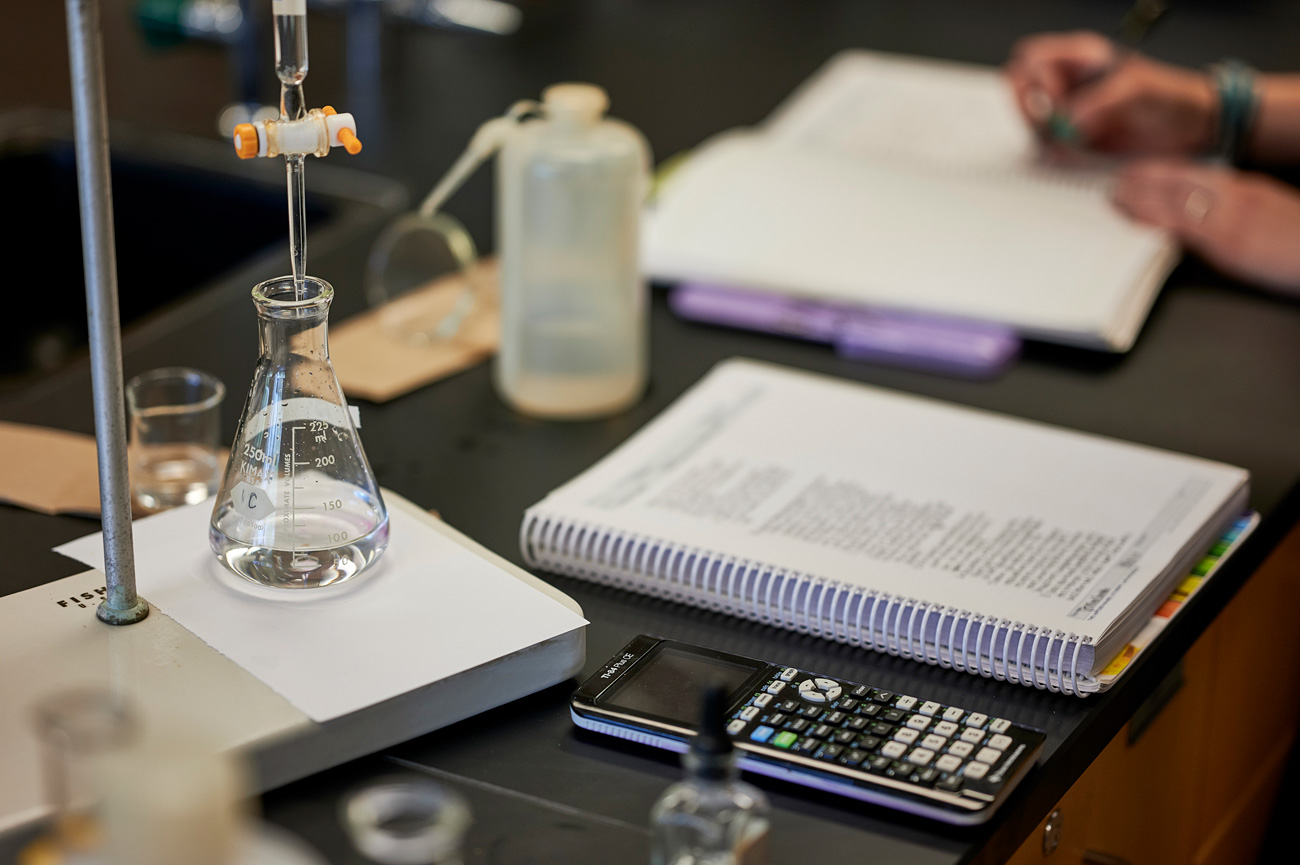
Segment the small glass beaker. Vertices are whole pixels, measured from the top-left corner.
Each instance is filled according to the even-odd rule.
[[[308,276],[297,289],[291,276],[264,281],[252,290],[258,316],[260,356],[237,429],[210,525],[210,547],[230,571],[259,585],[281,588],[314,588],[349,581],[380,558],[389,541],[388,514],[328,356],[327,321],[334,290],[327,282]]]
[[[225,394],[225,385],[214,376],[196,369],[174,367],[151,370],[130,380],[125,388],[130,420],[130,477],[134,503],[148,511],[157,511],[203,501],[213,493],[218,481],[220,410]]]
[[[104,757],[127,745],[135,737],[137,726],[134,714],[123,695],[99,688],[82,688],[56,693],[38,702],[34,712],[35,730],[40,743],[46,791],[54,811],[53,834],[36,843],[60,861],[97,849],[102,841],[97,813],[97,775]]]
[[[469,807],[459,795],[428,778],[415,775],[401,775],[380,778],[347,795],[340,806],[342,822],[357,849],[370,859],[383,865],[461,865],[463,838],[471,822]]]

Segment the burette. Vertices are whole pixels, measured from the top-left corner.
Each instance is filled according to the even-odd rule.
[[[276,73],[281,85],[280,121],[300,121],[306,118],[307,112],[302,86],[309,69],[307,39],[306,0],[273,0],[276,65]],[[286,164],[291,262],[295,297],[302,300],[305,272],[305,153],[285,153]]]

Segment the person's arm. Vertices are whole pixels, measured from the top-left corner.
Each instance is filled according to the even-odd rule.
[[[1300,75],[1294,74],[1261,75],[1258,80],[1259,101],[1256,116],[1245,141],[1248,154],[1259,163],[1300,163]]]

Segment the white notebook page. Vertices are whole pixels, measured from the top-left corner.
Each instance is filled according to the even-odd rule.
[[[697,281],[1009,324],[1034,337],[1119,351],[1129,349],[1161,283],[1176,260],[1178,250],[1166,233],[1133,223],[1110,205],[1108,169],[1063,169],[1042,164],[1031,133],[1017,114],[1008,86],[996,69],[851,51],[834,59],[757,130],[727,132],[707,142],[668,177],[644,224],[645,270],[655,278]]]
[[[1247,472],[1234,467],[738,359],[723,363],[624,446],[535,506],[536,513],[836,580],[890,594],[1096,638],[1247,483]]]

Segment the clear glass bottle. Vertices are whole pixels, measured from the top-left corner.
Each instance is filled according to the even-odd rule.
[[[639,271],[639,216],[648,185],[650,155],[644,137],[629,125],[603,116],[609,102],[603,90],[590,84],[560,84],[545,90],[541,119],[522,124],[506,140],[498,162],[498,243],[501,266],[502,339],[495,370],[496,387],[507,402],[524,413],[542,417],[581,418],[610,414],[634,403],[645,389],[647,362],[647,287]]]
[[[388,514],[328,356],[327,319],[334,288],[322,280],[307,276],[297,296],[292,276],[262,282],[252,290],[260,328],[260,356],[213,511],[209,535],[213,552],[230,571],[263,587],[310,588],[341,583],[355,577],[378,560],[389,543]]]
[[[767,862],[768,802],[760,790],[739,780],[735,753],[725,729],[725,691],[720,688],[711,688],[705,691],[702,725],[683,761],[687,774],[686,779],[669,787],[655,804],[651,813],[653,865],[762,865]]]

